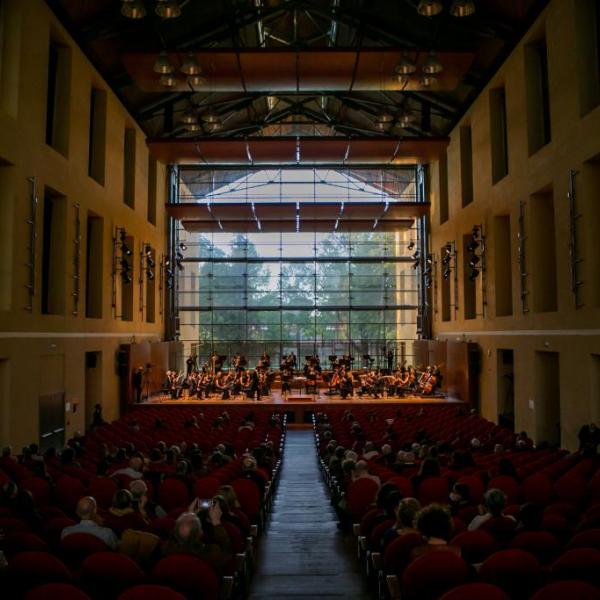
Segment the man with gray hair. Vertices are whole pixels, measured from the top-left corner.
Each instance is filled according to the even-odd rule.
[[[80,523],[76,525],[66,527],[62,530],[61,539],[77,533],[82,533],[95,536],[104,542],[107,546],[113,550],[117,549],[118,541],[116,534],[110,528],[99,525],[97,521],[97,505],[95,499],[89,495],[80,499],[77,505],[76,512],[80,519]]]
[[[190,507],[190,511],[180,515],[176,521],[172,537],[165,544],[162,551],[163,556],[175,554],[191,554],[204,560],[216,568],[225,566],[231,557],[231,542],[226,530],[221,522],[222,510],[216,498],[212,500],[207,512],[207,523],[212,530],[209,542],[204,538],[202,523],[197,513],[201,507],[197,498]]]
[[[143,465],[144,467],[143,459],[139,457],[132,457],[129,461],[129,467],[120,469],[112,473],[113,476],[124,475],[132,479],[143,479]]]

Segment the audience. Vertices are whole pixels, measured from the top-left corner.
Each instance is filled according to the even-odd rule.
[[[419,546],[413,550],[412,554],[414,558],[418,557],[433,551],[448,551],[460,556],[460,548],[453,546],[448,543],[453,533],[453,527],[450,512],[447,507],[437,504],[430,504],[419,511],[415,518],[416,529],[423,537],[426,542],[424,546]]]
[[[503,514],[506,501],[506,496],[501,490],[493,488],[487,491],[484,496],[484,505],[480,509],[480,514],[473,519],[468,526],[468,530],[472,531],[482,527],[489,521],[494,519],[507,520],[511,521],[516,524],[514,517],[510,515],[507,516]]]

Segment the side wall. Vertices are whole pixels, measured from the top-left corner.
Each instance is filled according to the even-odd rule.
[[[440,163],[430,168],[430,186],[432,197],[432,248],[437,254],[437,291],[434,335],[436,339],[475,341],[482,347],[481,410],[483,417],[498,421],[503,373],[498,373],[498,349],[514,351],[515,426],[541,441],[547,417],[548,390],[539,382],[540,353],[558,352],[560,441],[566,448],[575,449],[580,425],[600,417],[600,397],[596,386],[600,377],[600,304],[598,291],[599,216],[600,180],[595,160],[600,154],[600,106],[583,109],[582,78],[590,76],[576,64],[594,59],[579,57],[582,33],[577,0],[553,0],[452,132],[447,154],[449,213],[447,221],[440,213]],[[531,153],[531,120],[539,117],[540,105],[531,105],[531,78],[527,68],[528,48],[544,38],[547,46],[551,141]],[[465,319],[465,283],[470,271],[464,260],[462,239],[477,225],[483,225],[486,237],[487,261],[484,284],[481,275],[476,281],[476,318]],[[493,184],[491,131],[497,126],[491,116],[490,90],[503,87],[505,91],[508,150],[508,173]],[[451,241],[457,241],[458,296],[454,307],[454,273],[450,274],[450,320],[442,319],[440,248]],[[569,193],[570,171],[576,171],[575,188],[578,218],[577,227],[581,307],[577,306],[571,286]],[[471,128],[473,171],[473,201],[464,198],[464,159],[461,155],[461,127]],[[510,249],[506,248],[507,235],[503,236],[496,217],[510,217]],[[519,264],[519,220],[522,206],[524,265]]]
[[[94,399],[100,394],[106,419],[118,417],[119,399],[116,353],[120,343],[162,340],[165,319],[159,308],[159,283],[158,260],[165,251],[165,216],[159,205],[164,204],[166,180],[164,165],[157,164],[156,191],[148,188],[149,161],[144,134],[42,0],[7,0],[2,2],[0,48],[0,290],[0,444],[24,445],[38,438],[38,403],[40,394],[64,392],[66,402],[77,409],[66,413],[66,436],[86,426],[86,352],[100,352],[96,366],[102,372],[88,379],[88,395]],[[42,280],[44,232],[44,194],[50,190],[62,199],[61,225],[53,242],[62,250],[54,254],[49,296],[63,299],[54,303],[53,314],[42,314]],[[133,315],[130,321],[121,319],[120,274],[113,278],[113,239],[116,228],[124,228],[133,240],[131,262],[133,269]],[[103,184],[89,176],[90,100],[92,87],[100,91],[106,102],[105,126],[98,141],[104,169]],[[47,143],[47,99],[51,39],[69,59],[58,68],[55,143]],[[142,244],[152,245],[156,259],[154,323],[146,311],[146,275],[140,264]],[[34,284],[35,294],[30,298],[31,185],[28,178],[36,178],[37,195]],[[100,259],[94,304],[97,318],[86,318],[86,268]],[[87,257],[87,215],[103,219],[98,235],[102,242],[93,247],[91,259]],[[126,127],[135,131],[134,152],[129,144],[129,163],[124,159]],[[153,224],[149,219],[148,202],[158,202]],[[129,174],[128,196],[125,200],[125,163]],[[77,206],[81,222],[81,239],[76,232]],[[114,281],[117,291],[116,307],[113,298]],[[90,392],[90,385],[102,386]],[[76,303],[77,283],[80,297]]]

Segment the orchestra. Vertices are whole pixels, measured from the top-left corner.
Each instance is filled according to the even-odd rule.
[[[318,393],[321,381],[327,389],[325,393],[331,396],[339,396],[343,399],[366,396],[376,399],[384,397],[392,398],[413,395],[429,396],[438,394],[441,386],[441,365],[430,365],[420,369],[402,364],[394,369],[390,361],[385,370],[371,366],[353,370],[354,358],[350,355],[337,356],[333,355],[329,357],[331,368],[324,373],[318,355],[306,356],[302,371],[298,371],[297,358],[294,352],[282,356],[278,373],[272,369],[268,352],[263,352],[254,368],[248,368],[248,359],[237,351],[224,369],[227,357],[213,351],[207,363],[198,368],[196,353],[187,358],[185,371],[167,371],[163,391],[172,399],[207,399],[213,395],[224,401],[234,398],[245,398],[258,401],[271,394],[272,385],[278,375],[281,382],[281,392],[284,397],[296,386],[304,386],[306,393]]]

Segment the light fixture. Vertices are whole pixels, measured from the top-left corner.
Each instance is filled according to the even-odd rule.
[[[202,120],[207,123],[216,123],[220,122],[220,118],[214,111],[210,111],[202,115]]]
[[[437,83],[437,79],[436,77],[432,75],[425,74],[421,77],[420,81],[420,85],[425,88],[429,88],[436,84]]]
[[[185,243],[184,242],[180,242],[179,246],[182,252],[186,251],[187,249],[187,247]]]
[[[433,75],[441,73],[443,70],[443,66],[439,60],[436,51],[431,51],[428,55],[422,66],[422,72],[428,74]]]
[[[197,132],[202,131],[202,126],[198,123],[190,123],[185,125],[186,130],[190,132]]]
[[[199,75],[202,71],[201,67],[194,53],[190,52],[186,57],[181,67],[181,72],[187,75]]]
[[[198,122],[198,118],[197,114],[193,111],[191,110],[184,113],[181,119],[181,123],[188,125],[189,124],[195,124]]]
[[[211,122],[206,124],[209,131],[214,132],[219,131],[223,128],[223,124],[220,122]]]
[[[155,9],[155,13],[161,18],[165,19],[178,18],[181,14],[181,9],[178,0],[157,0]]]
[[[435,16],[441,13],[443,9],[443,3],[439,0],[419,0],[418,4],[417,9],[418,14],[422,16],[431,17]]]
[[[475,5],[473,0],[454,0],[450,10],[450,14],[455,17],[460,17],[458,18],[466,17],[472,15],[475,11]]]
[[[169,74],[174,73],[175,69],[169,58],[167,51],[162,51],[158,56],[154,64],[153,69],[154,72],[160,74]]]
[[[207,81],[207,79],[203,76],[199,74],[195,74],[197,75],[190,75],[187,77],[187,81],[190,86],[195,87],[200,87],[206,85]]]
[[[405,76],[410,75],[416,72],[417,66],[415,62],[407,52],[403,52],[400,62],[396,65],[395,69],[395,73],[399,76]]]
[[[164,87],[171,88],[176,86],[178,81],[176,77],[174,75],[170,74],[162,74],[159,80],[159,83]]]
[[[411,113],[407,112],[403,112],[398,119],[397,126],[404,128],[411,124],[414,119],[414,117]]]
[[[411,239],[408,244],[407,247],[408,250],[411,251],[414,249],[415,245],[415,244],[414,240]]]
[[[123,0],[121,8],[121,14],[125,17],[131,19],[143,19],[146,15],[146,11],[142,0]]]

